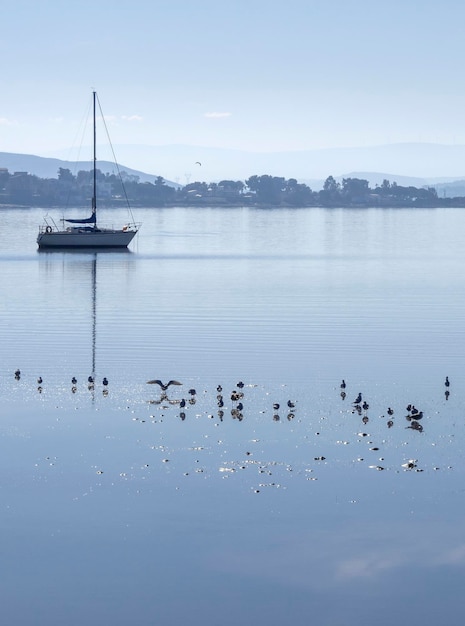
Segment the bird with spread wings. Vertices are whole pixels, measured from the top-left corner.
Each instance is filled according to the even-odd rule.
[[[172,385],[182,385],[182,383],[175,380],[171,380],[166,384],[165,384],[161,381],[157,379],[153,380],[151,380],[147,381],[147,384],[156,384],[160,386],[163,391],[165,391]]]

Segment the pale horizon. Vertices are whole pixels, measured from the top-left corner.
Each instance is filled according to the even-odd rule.
[[[0,151],[59,157],[73,145],[91,92],[98,91],[113,143],[117,146],[151,146],[184,145],[263,153],[366,147],[404,143],[431,143],[451,146],[465,145],[464,103],[465,87],[460,79],[463,63],[462,24],[465,6],[457,0],[447,0],[439,6],[428,6],[418,0],[385,4],[356,0],[352,3],[292,0],[283,6],[271,6],[263,0],[239,1],[228,7],[212,0],[198,0],[195,4],[180,0],[157,6],[145,0],[135,0],[130,7],[120,7],[107,0],[63,4],[57,0],[39,4],[26,0],[19,0],[8,8],[8,26],[2,35],[0,50],[7,61],[3,69],[4,90],[0,104]],[[144,171],[159,171],[160,163],[145,161],[141,155],[133,155],[128,166]],[[191,164],[179,162],[176,175],[182,177]]]

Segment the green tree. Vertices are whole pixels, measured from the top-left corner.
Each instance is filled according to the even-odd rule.
[[[244,183],[241,181],[223,180],[218,183],[218,188],[221,189],[224,193],[231,194],[241,194],[244,189]]]
[[[334,205],[340,203],[341,199],[341,191],[340,184],[335,180],[333,176],[329,176],[324,182],[323,189],[319,192],[319,196],[320,200],[323,205]]]
[[[275,205],[281,204],[283,193],[286,189],[286,180],[282,177],[273,177],[269,175],[264,175],[260,176],[254,175],[245,181],[247,186],[256,196],[257,201],[263,203]]]
[[[72,173],[70,169],[66,168],[61,168],[61,166],[58,170],[58,180],[62,183],[74,183],[76,180],[75,176]]]
[[[306,206],[314,204],[314,194],[310,187],[304,184],[300,183],[300,184],[294,179],[289,179],[287,187],[287,192],[285,196],[286,202],[294,206]]]
[[[336,181],[332,175],[328,176],[324,183],[323,188],[324,191],[327,191],[332,193],[339,192],[340,188],[340,184]]]
[[[153,199],[154,206],[163,206],[167,203],[173,201],[175,196],[175,189],[171,187],[166,185],[164,178],[160,176],[157,176],[155,181]]]
[[[10,175],[7,169],[3,167],[0,171],[0,190],[3,190],[9,179]]]
[[[344,178],[342,182],[342,195],[346,202],[351,203],[364,203],[368,202],[370,190],[368,181],[364,179],[352,178]]]

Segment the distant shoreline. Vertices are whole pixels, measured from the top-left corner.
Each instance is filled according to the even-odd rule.
[[[281,209],[313,209],[321,208],[330,209],[383,209],[416,209],[465,208],[465,198],[459,198],[460,202],[447,202],[447,200],[453,201],[457,199],[451,198],[429,204],[425,203],[415,204],[385,204],[381,205],[373,204],[343,204],[341,203],[332,205],[324,204],[293,205],[289,204],[247,203],[230,203],[226,204],[216,203],[184,203],[180,202],[156,206],[131,204],[131,209],[138,210],[153,210],[179,208],[199,209],[210,208],[229,209],[250,208],[267,210],[268,209],[278,210]],[[75,205],[67,207],[59,206],[28,205],[20,204],[0,204],[0,210],[10,210],[12,209],[23,210],[37,209],[59,211],[57,210],[66,211],[88,209],[88,205]],[[102,204],[99,205],[101,209],[116,210],[124,207],[113,204]]]

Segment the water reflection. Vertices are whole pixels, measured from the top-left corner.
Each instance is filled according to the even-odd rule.
[[[114,290],[113,282],[118,282],[123,286],[129,282],[134,269],[134,256],[128,249],[114,251],[77,250],[63,251],[38,250],[39,266],[39,285],[43,286],[38,294],[30,294],[35,300],[36,314],[41,317],[41,335],[31,338],[23,327],[21,334],[22,340],[18,347],[22,349],[23,343],[30,347],[38,343],[37,350],[49,354],[45,367],[49,369],[59,363],[61,368],[72,359],[75,366],[68,376],[70,381],[74,376],[83,379],[89,376],[103,378],[108,372],[97,371],[105,366],[104,362],[97,363],[98,346],[108,346],[108,334],[106,330],[109,318],[107,304],[109,291]],[[56,378],[56,372],[49,372],[47,379]],[[40,338],[46,339],[47,350]]]
[[[230,626],[246,619],[259,624],[304,626],[311,620],[340,625],[410,622],[436,626],[438,612],[454,626],[461,620],[461,581],[464,570],[463,507],[465,395],[459,381],[464,365],[462,276],[453,272],[463,261],[463,214],[455,212],[296,211],[272,212],[174,209],[146,215],[140,253],[30,252],[3,235],[3,284],[7,296],[0,306],[3,370],[0,376],[1,410],[3,532],[4,612],[6,622],[32,624],[40,614],[49,623],[114,624],[199,621]],[[410,247],[413,230],[418,244]]]

